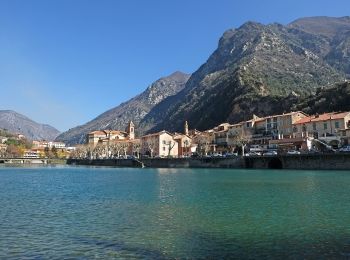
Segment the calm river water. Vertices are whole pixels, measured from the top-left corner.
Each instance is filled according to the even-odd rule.
[[[152,259],[210,259],[301,258],[350,259],[350,171],[300,171],[184,169],[137,169],[115,168],[55,167],[20,168],[0,167],[0,259],[117,259],[121,258]]]

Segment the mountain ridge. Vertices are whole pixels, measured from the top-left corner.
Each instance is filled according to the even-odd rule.
[[[42,140],[53,141],[57,137],[60,132],[53,127],[47,124],[41,124],[36,122],[24,115],[12,110],[0,110],[0,128],[5,129],[11,132],[16,133],[20,133],[24,135],[31,140]]]
[[[164,95],[143,114],[136,123],[136,127],[144,132],[156,132],[164,129],[170,131],[182,131],[183,121],[188,120],[191,128],[202,130],[211,128],[223,122],[233,123],[248,119],[254,114],[261,116],[270,114],[287,112],[293,107],[293,103],[306,102],[304,98],[310,98],[315,95],[320,87],[330,86],[338,82],[343,82],[350,77],[350,21],[349,17],[334,18],[330,17],[299,18],[286,25],[275,23],[265,25],[257,22],[249,21],[236,28],[226,30],[218,41],[218,47],[198,69],[188,77],[182,88],[168,96]],[[122,121],[132,117],[125,110],[125,116]],[[106,127],[102,123],[95,127]]]
[[[87,133],[94,130],[114,128],[115,129],[124,130],[130,120],[137,124],[141,121],[141,120],[150,110],[154,106],[167,97],[175,94],[182,89],[189,76],[188,74],[178,71],[176,71],[167,76],[162,77],[151,84],[141,93],[133,98],[101,114],[87,123],[73,128],[63,133],[56,138],[57,141],[62,141],[69,144],[82,143],[85,141],[85,137]],[[140,129],[136,129],[138,134],[142,133]]]
[[[254,114],[265,115],[274,111],[283,113],[282,108],[272,100],[283,100],[291,94],[298,96],[306,96],[314,93],[318,87],[332,84],[336,82],[345,80],[345,72],[330,65],[320,52],[316,54],[311,47],[310,39],[317,42],[320,36],[314,36],[309,33],[278,24],[271,24],[265,25],[254,22],[247,22],[238,28],[227,30],[220,39],[218,47],[209,58],[197,71],[192,74],[185,87],[178,95],[178,103],[167,102],[170,104],[167,108],[164,103],[154,107],[150,113],[141,121],[141,128],[147,128],[151,131],[158,131],[162,129],[177,131],[181,130],[183,119],[189,120],[191,126],[200,130],[208,129],[222,122],[236,122],[250,118]],[[270,99],[275,105],[264,104],[262,107],[259,103]],[[158,106],[167,111],[159,117]]]

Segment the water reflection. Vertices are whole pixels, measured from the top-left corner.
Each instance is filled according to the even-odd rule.
[[[59,169],[25,169],[9,168],[0,170],[0,259],[67,258],[80,259],[103,258],[178,259],[200,259],[309,258],[345,258],[350,256],[350,175],[345,172],[273,171],[218,170],[196,169],[137,169],[85,168],[80,167]]]

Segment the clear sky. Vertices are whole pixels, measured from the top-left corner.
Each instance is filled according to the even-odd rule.
[[[332,16],[345,16],[350,14],[350,0],[246,0],[242,1],[226,0],[178,0],[174,1],[160,0],[39,0],[0,0],[0,109],[11,109],[23,114],[40,123],[47,123],[62,131],[87,122],[103,112],[140,93],[151,83],[157,79],[178,70],[189,73],[194,72],[216,48],[219,39],[225,30],[236,27],[249,20],[260,22],[265,24],[275,22],[286,24],[300,17],[321,15]]]

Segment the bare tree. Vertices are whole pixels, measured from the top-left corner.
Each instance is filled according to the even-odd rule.
[[[247,136],[241,135],[234,135],[236,136],[232,136],[230,140],[231,145],[234,145],[242,148],[242,154],[244,157],[245,149],[246,145],[252,140]]]
[[[121,149],[123,153],[125,158],[126,158],[127,152],[129,147],[129,143],[127,142],[121,142]]]
[[[167,144],[168,146],[168,157],[170,157],[171,150],[173,149],[176,143],[176,142],[169,141]]]
[[[98,159],[103,158],[107,158],[109,157],[108,153],[107,149],[108,150],[106,145],[102,144],[99,144],[93,148],[92,153],[92,158]]]
[[[136,157],[139,158],[140,151],[141,147],[141,144],[138,142],[134,142],[132,145],[132,150],[134,154],[136,151]]]
[[[146,141],[145,145],[147,149],[150,153],[150,157],[153,157],[153,154],[156,146],[156,142],[155,142],[152,140],[151,140],[147,142]]]
[[[122,147],[120,143],[119,142],[115,142],[111,145],[110,146],[110,150],[113,157],[119,158],[120,156],[121,150],[122,152]]]

